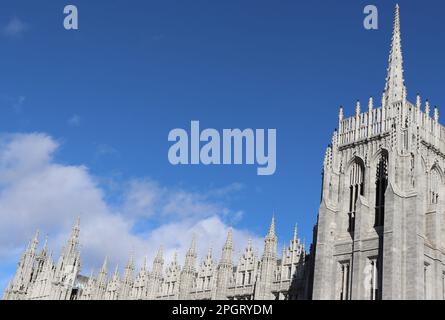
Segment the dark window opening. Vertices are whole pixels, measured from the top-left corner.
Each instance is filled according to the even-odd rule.
[[[385,202],[385,194],[388,184],[388,173],[387,169],[388,163],[388,157],[386,153],[382,153],[381,157],[377,166],[376,185],[376,190],[375,213],[375,227],[384,226]]]

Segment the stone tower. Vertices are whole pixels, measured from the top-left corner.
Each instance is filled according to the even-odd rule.
[[[331,145],[327,149],[324,163],[322,197],[316,230],[315,260],[313,290],[313,299],[445,299],[445,225],[444,204],[445,128],[440,125],[438,109],[434,108],[434,116],[430,117],[430,106],[427,100],[422,110],[421,98],[417,96],[416,103],[407,101],[407,91],[405,87],[401,41],[399,6],[396,5],[393,32],[386,82],[380,107],[374,107],[374,100],[370,97],[367,110],[362,110],[360,102],[356,103],[355,116],[345,118],[340,107],[338,130],[334,132]]]

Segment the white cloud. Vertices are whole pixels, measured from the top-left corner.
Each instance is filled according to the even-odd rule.
[[[0,261],[14,261],[38,227],[43,234],[49,233],[50,245],[58,256],[61,246],[66,242],[72,224],[79,215],[81,219],[81,235],[83,266],[83,272],[87,273],[94,267],[99,268],[105,255],[109,256],[111,263],[119,263],[122,267],[132,250],[140,263],[144,256],[153,257],[159,245],[163,244],[167,256],[171,257],[176,249],[182,257],[190,242],[193,232],[197,235],[198,250],[202,257],[211,243],[214,248],[215,259],[219,259],[220,251],[225,239],[232,216],[237,220],[240,213],[234,212],[221,203],[213,199],[212,192],[201,193],[191,192],[178,188],[166,187],[148,179],[132,180],[121,185],[121,200],[116,204],[107,202],[108,197],[105,190],[85,166],[66,165],[55,162],[54,155],[59,146],[58,142],[48,135],[37,133],[32,134],[0,135],[0,222]],[[261,250],[261,240],[247,231],[234,229],[235,244],[246,244],[250,236]]]
[[[7,25],[3,27],[2,33],[6,36],[11,37],[16,37],[21,36],[24,32],[28,30],[28,25],[20,19],[17,17],[13,17],[8,23]]]

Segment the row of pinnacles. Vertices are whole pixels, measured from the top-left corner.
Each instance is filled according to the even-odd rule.
[[[195,237],[186,255],[183,268],[178,263],[176,254],[165,270],[162,246],[153,260],[151,271],[148,267],[146,259],[136,275],[134,257],[131,255],[123,274],[119,274],[118,267],[109,275],[107,257],[96,277],[92,274],[88,277],[81,275],[79,240],[80,225],[78,221],[73,227],[69,241],[63,249],[57,264],[53,262],[52,254],[48,252],[46,241],[41,251],[37,253],[38,233],[30,243],[19,262],[15,276],[6,289],[3,299],[12,300],[75,300],[125,300],[186,299],[190,300],[231,299],[243,300],[260,299],[307,299],[307,271],[306,254],[303,243],[298,239],[296,226],[293,238],[288,247],[283,249],[281,260],[277,256],[277,237],[275,233],[275,222],[273,217],[269,231],[265,239],[264,252],[260,260],[255,253],[250,240],[237,265],[233,264],[233,237],[230,229],[218,263],[214,261],[211,248],[199,267],[195,267],[197,257]]]

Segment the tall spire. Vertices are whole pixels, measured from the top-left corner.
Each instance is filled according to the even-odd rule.
[[[275,229],[275,214],[273,214],[271,223],[267,237],[274,237],[276,236]]]
[[[193,235],[190,247],[186,255],[184,266],[184,269],[190,271],[194,270],[196,257],[196,236],[194,233]]]
[[[126,271],[130,271],[134,270],[134,254],[133,250],[130,254],[127,264],[126,269]]]
[[[265,239],[265,245],[264,249],[263,258],[268,257],[272,258],[276,256],[276,252],[277,238],[275,230],[275,215],[273,215],[269,231]]]
[[[72,249],[77,246],[77,245],[79,241],[80,225],[80,218],[79,216],[76,220],[76,221],[72,228],[70,237],[68,245],[68,249]]]
[[[45,241],[41,251],[40,254],[40,256],[45,257],[47,255],[48,245],[48,237],[46,234],[45,239]]]
[[[100,272],[106,274],[108,270],[108,257],[106,256],[105,258]]]
[[[35,235],[32,241],[31,242],[30,247],[30,251],[34,253],[36,252],[37,244],[38,244],[38,240],[40,233],[40,232],[41,231],[37,230]]]
[[[228,232],[226,241],[224,247],[225,248],[232,250],[233,244],[233,231],[231,227]]]
[[[158,250],[157,254],[154,259],[153,262],[153,267],[152,269],[153,275],[157,276],[161,276],[164,263],[163,256],[163,246],[161,245]]]
[[[401,42],[400,21],[399,4],[396,5],[395,14],[391,48],[388,63],[387,75],[385,87],[385,104],[390,105],[395,102],[402,101],[406,94],[406,90],[404,82],[403,58],[402,51]]]
[[[160,245],[160,246],[157,252],[155,259],[157,261],[163,261],[163,245]]]
[[[226,266],[231,265],[232,261],[233,240],[233,230],[230,228],[227,235],[227,238],[222,250],[222,254],[220,264],[222,264]]]

